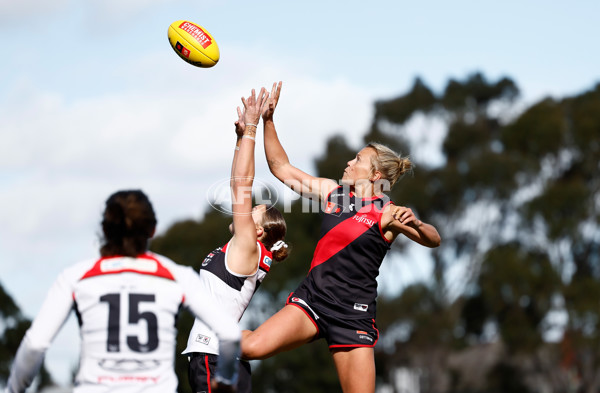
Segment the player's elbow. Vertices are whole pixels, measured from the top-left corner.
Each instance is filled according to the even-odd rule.
[[[38,331],[34,331],[31,327],[26,333],[22,341],[22,345],[24,345],[28,350],[43,353],[47,351],[51,344],[51,337],[47,337],[46,335],[42,334]]]
[[[289,161],[285,161],[280,159],[270,158],[268,158],[267,161],[269,169],[274,176],[278,178],[280,178],[280,176],[285,176],[285,169],[286,165],[289,165]]]
[[[438,234],[437,236],[431,239],[427,245],[430,248],[436,248],[440,246],[441,244],[441,238]]]
[[[242,333],[241,349],[242,359],[249,360],[253,360],[260,359],[264,358],[265,354],[263,353],[264,343],[261,343],[259,339],[250,331],[244,330]]]

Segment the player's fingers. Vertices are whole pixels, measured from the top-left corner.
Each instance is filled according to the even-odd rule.
[[[415,218],[415,217],[411,209],[406,209],[408,210],[404,212],[403,217],[403,222],[407,222],[406,223],[414,220]]]
[[[400,207],[395,207],[393,211],[393,214],[394,218],[399,219],[401,216],[403,212],[403,209]]]
[[[264,87],[262,87],[260,93],[260,106],[261,108],[268,99],[269,95],[269,94]]]
[[[275,102],[278,102],[281,90],[282,85],[282,81],[281,80],[278,84],[274,97]]]
[[[260,108],[261,112],[265,107],[269,107],[269,106],[271,102],[269,100],[269,93],[266,93],[263,101],[260,106]]]

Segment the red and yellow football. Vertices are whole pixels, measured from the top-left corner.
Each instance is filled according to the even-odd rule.
[[[204,28],[192,22],[185,20],[179,20],[172,23],[168,29],[168,38],[171,46],[180,57],[187,62],[197,67],[206,68],[212,67],[217,64],[220,58],[220,54],[218,46],[213,36]]]

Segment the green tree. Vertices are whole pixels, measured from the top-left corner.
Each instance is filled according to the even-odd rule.
[[[2,330],[2,336],[0,336],[0,385],[5,385],[10,374],[10,370],[19,345],[27,330],[31,326],[31,321],[23,316],[19,308],[10,295],[5,291],[4,287],[0,284],[0,327]],[[54,384],[50,375],[43,365],[39,374],[39,383],[38,388],[43,388]]]
[[[596,295],[599,288],[599,185],[598,164],[600,157],[600,86],[577,96],[560,100],[544,99],[513,117],[505,116],[519,93],[516,84],[506,77],[490,83],[478,72],[461,81],[450,80],[443,94],[435,99],[433,106],[419,105],[412,91],[401,97],[378,105],[386,110],[375,114],[376,121],[369,133],[404,139],[405,125],[416,112],[443,119],[447,125],[447,134],[441,146],[447,162],[439,168],[416,162],[418,173],[392,192],[392,199],[413,206],[425,220],[434,223],[442,234],[443,246],[434,251],[434,276],[431,283],[434,293],[446,293],[448,314],[438,311],[441,320],[447,315],[459,316],[453,323],[439,325],[439,332],[453,330],[457,344],[472,345],[472,339],[486,340],[486,325],[508,348],[507,360],[494,371],[501,372],[518,357],[528,356],[541,368],[537,354],[546,344],[543,339],[550,325],[548,318],[550,312],[557,309],[569,314],[565,334],[570,361],[569,365],[580,378],[580,390],[597,392],[600,348],[597,325],[600,318]],[[463,266],[458,285],[450,286],[448,271],[459,264]],[[544,369],[548,381],[560,365],[555,364]],[[397,317],[396,325],[414,319],[417,314]],[[418,339],[410,334],[402,344],[418,345]],[[431,294],[427,291],[421,295],[427,299]],[[408,114],[406,108],[416,108]]]

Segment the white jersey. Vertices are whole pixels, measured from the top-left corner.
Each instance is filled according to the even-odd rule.
[[[73,309],[80,325],[81,345],[80,365],[74,388],[74,393],[111,392],[148,392],[155,393],[176,392],[177,380],[174,370],[174,350],[176,342],[176,317],[181,306],[185,306],[196,316],[211,326],[223,341],[237,343],[240,337],[240,331],[236,320],[216,307],[209,300],[196,273],[191,268],[178,265],[166,257],[150,253],[134,257],[113,257],[81,262],[64,270],[51,288],[40,312],[27,332],[18,350],[7,386],[7,392],[23,392],[36,374],[43,359],[43,354]]]
[[[203,285],[210,293],[211,297],[221,310],[239,321],[254,294],[269,271],[272,261],[272,253],[266,249],[264,245],[258,241],[259,253],[256,272],[251,275],[242,275],[231,272],[227,265],[227,252],[228,244],[213,251],[205,258],[199,271],[199,275]],[[186,354],[194,352],[214,354],[219,354],[219,341],[215,332],[201,320],[196,319],[189,336],[187,346],[182,353]]]

